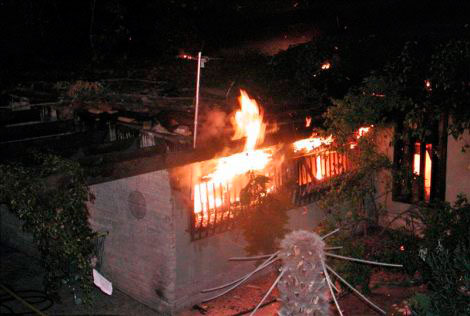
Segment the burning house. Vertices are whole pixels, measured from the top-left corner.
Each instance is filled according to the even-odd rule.
[[[289,201],[291,208],[288,212],[287,230],[311,230],[323,216],[314,203],[314,189],[323,182],[353,169],[354,165],[346,155],[325,146],[333,142],[333,138],[314,135],[301,139],[296,135],[270,137],[265,133],[268,129],[262,108],[242,90],[239,100],[240,108],[233,117],[234,133],[232,141],[224,149],[202,146],[192,151],[181,151],[189,142],[179,142],[185,136],[164,134],[119,118],[118,114],[105,112],[113,119],[103,124],[97,119],[104,113],[86,113],[89,124],[99,124],[111,142],[88,150],[86,157],[79,157],[83,162],[100,161],[101,174],[90,180],[90,190],[96,198],[89,206],[91,227],[98,232],[107,232],[101,259],[100,272],[118,288],[135,299],[163,313],[170,313],[202,301],[208,297],[202,290],[225,283],[252,270],[256,265],[252,262],[232,263],[226,258],[246,255],[248,242],[241,233],[239,221],[247,212],[256,211],[244,197],[247,185],[256,176],[268,178],[263,194],[281,194]],[[455,152],[462,143],[445,139],[446,143],[415,144],[407,147],[406,156],[414,172],[426,175],[420,197],[427,199],[438,192],[437,156],[429,149],[433,146]],[[469,190],[464,173],[456,171],[468,167],[468,155],[448,155],[438,160],[447,164],[447,183],[445,196],[452,199],[457,190]],[[2,211],[2,240],[24,250],[29,237],[19,232],[20,224]],[[400,151],[390,146],[391,131],[383,131],[379,146],[393,159]],[[103,153],[103,148],[125,148],[117,153]],[[356,134],[357,139],[367,133],[371,127],[363,127]],[[154,149],[163,142],[167,147],[164,153]],[[147,120],[146,115],[141,113],[132,120]],[[403,207],[404,202],[390,201],[394,206]],[[387,189],[379,183],[379,194]],[[138,150],[130,152],[128,147],[137,146]],[[305,123],[308,127],[312,123],[307,116]]]
[[[332,140],[314,137],[285,145],[277,143],[260,148],[266,129],[262,109],[243,90],[240,97],[240,108],[234,116],[235,133],[234,139],[243,138],[241,149],[229,148],[212,158],[205,150],[197,150],[191,154],[169,153],[164,156],[153,156],[114,163],[113,171],[107,179],[100,179],[89,187],[97,199],[89,205],[91,226],[97,231],[109,231],[105,241],[102,271],[117,287],[138,300],[162,312],[171,312],[201,301],[208,297],[201,290],[223,283],[245,273],[253,268],[253,263],[232,264],[226,260],[232,256],[245,256],[247,243],[240,231],[238,220],[248,211],[253,211],[243,198],[244,189],[253,176],[263,176],[269,179],[265,193],[281,192],[291,200],[292,209],[288,211],[288,229],[312,229],[322,216],[312,203],[311,191],[315,184],[344,172],[352,167],[347,158],[339,153],[322,151],[320,145]]]
[[[102,169],[100,175],[90,180],[90,189],[96,199],[88,205],[90,213],[90,223],[95,232],[107,232],[99,270],[118,288],[132,297],[161,312],[170,313],[208,298],[201,290],[226,282],[253,269],[254,263],[248,262],[233,264],[226,259],[233,256],[246,256],[247,241],[240,230],[239,220],[248,212],[256,211],[244,197],[247,186],[255,176],[267,179],[264,194],[279,194],[289,201],[287,230],[310,230],[321,220],[322,214],[312,203],[314,187],[331,177],[339,175],[354,167],[345,155],[334,151],[322,149],[322,145],[331,143],[333,139],[313,136],[300,140],[293,134],[287,140],[277,135],[265,140],[266,132],[269,128],[263,116],[263,109],[242,90],[239,99],[240,108],[233,117],[234,133],[232,141],[225,149],[202,147],[192,151],[182,151],[174,135],[165,136],[158,132],[133,125],[134,121],[147,120],[145,113],[127,113],[127,120],[122,118],[123,114],[91,110],[81,116],[81,122],[93,126],[98,132],[104,131],[109,142],[86,149],[87,155],[79,159],[86,163],[98,160]],[[2,211],[2,237],[6,242],[27,250],[31,238],[18,231],[21,223]],[[163,135],[168,147],[163,154],[153,149],[161,143]],[[81,127],[77,132],[80,138],[94,130]],[[102,151],[110,147],[124,149],[123,151],[108,153]],[[137,151],[129,152],[129,146],[139,146]],[[70,137],[75,135],[72,131],[65,136]],[[6,145],[11,145],[12,140],[7,140]],[[101,121],[103,114],[108,120]]]

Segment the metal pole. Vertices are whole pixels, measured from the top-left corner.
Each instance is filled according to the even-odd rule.
[[[198,117],[199,99],[200,81],[201,61],[201,52],[198,53],[197,74],[196,86],[195,107],[194,125],[193,140],[193,148],[196,148],[197,128],[198,124]]]

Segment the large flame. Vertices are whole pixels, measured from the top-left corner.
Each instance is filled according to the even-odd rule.
[[[241,95],[238,99],[241,108],[235,113],[235,134],[232,139],[238,139],[246,137],[244,151],[249,151],[254,149],[257,144],[261,143],[264,139],[265,125],[263,122],[263,117],[260,112],[260,108],[255,100],[250,98],[245,90],[240,90]]]
[[[272,159],[272,149],[263,149],[255,150],[256,145],[263,142],[266,126],[263,122],[263,118],[260,108],[255,100],[250,98],[246,92],[242,90],[239,98],[240,108],[235,114],[234,120],[235,134],[232,139],[246,138],[243,152],[226,157],[219,158],[215,162],[214,171],[202,177],[204,182],[196,184],[194,188],[194,213],[204,212],[204,217],[207,217],[208,208],[213,209],[222,205],[224,196],[229,195],[233,185],[237,183],[239,187],[243,186],[245,181],[236,178],[245,174],[250,171],[263,171]],[[240,200],[235,191],[234,195],[232,200]]]

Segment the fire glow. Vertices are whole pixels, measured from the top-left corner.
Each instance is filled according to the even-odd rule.
[[[432,150],[432,144],[426,144],[425,147],[424,175],[424,196],[426,201],[429,201],[431,192],[431,185],[432,161],[430,153]],[[414,147],[415,148],[414,152],[413,161],[413,173],[417,176],[421,176],[421,143],[417,142]]]
[[[333,136],[321,137],[314,133],[311,137],[294,142],[293,147],[295,153],[301,153],[312,156],[308,158],[305,158],[306,163],[303,169],[299,171],[299,184],[303,185],[311,183],[315,181],[320,181],[342,173],[350,169],[349,161],[345,155],[327,149],[320,152],[315,152],[314,150],[323,146],[327,146],[333,143]],[[357,140],[369,133],[373,126],[372,124],[371,126],[361,127],[354,133],[355,137],[350,144],[350,148],[353,149],[357,146]]]
[[[323,137],[315,136],[315,134],[308,138],[297,141],[293,143],[294,148],[294,152],[298,152],[303,151],[310,152],[319,147],[323,145],[328,145],[332,143],[333,141],[332,135],[331,135],[327,137]]]
[[[308,115],[305,119],[305,127],[307,127],[307,128],[311,126],[312,118],[309,116]]]
[[[216,223],[226,221],[236,217],[242,207],[240,197],[250,180],[257,176],[265,176],[271,179],[265,191],[274,192],[294,177],[300,191],[299,196],[308,191],[311,185],[342,174],[354,167],[344,153],[338,153],[327,146],[334,142],[333,136],[322,137],[314,133],[311,137],[297,141],[290,147],[295,157],[285,164],[282,152],[278,150],[282,147],[255,148],[262,143],[267,129],[263,117],[262,110],[255,100],[250,98],[246,92],[241,90],[239,100],[240,109],[234,114],[232,121],[235,131],[232,139],[244,139],[243,151],[227,157],[222,157],[200,163],[197,168],[192,192],[194,223],[194,229],[210,227]],[[363,136],[370,131],[372,126],[359,129],[352,138],[352,143],[357,144],[357,139]],[[306,126],[311,122],[311,117],[306,117]]]
[[[209,211],[221,206],[226,203],[235,202],[239,201],[239,190],[247,183],[248,179],[245,175],[249,172],[256,172],[264,174],[263,170],[271,162],[273,153],[271,149],[255,149],[256,145],[263,141],[266,127],[263,121],[263,116],[260,108],[255,100],[250,98],[246,92],[242,90],[239,99],[240,108],[235,114],[233,122],[235,129],[235,134],[232,139],[245,138],[244,151],[227,157],[223,157],[215,160],[215,166],[212,172],[202,177],[202,183],[197,183],[194,187],[194,213],[197,215],[202,212],[203,219],[207,220],[209,216]]]
[[[329,145],[333,142],[333,138],[331,134],[327,137],[320,137],[314,132],[311,137],[304,139],[299,140],[293,143],[294,148],[294,152],[299,152],[303,151],[307,153],[311,152],[311,151],[324,145]],[[364,136],[369,133],[373,125],[366,127],[361,127],[354,133],[357,140],[358,139]],[[351,149],[355,148],[356,142],[352,142],[351,145]],[[306,120],[309,118],[307,116]]]

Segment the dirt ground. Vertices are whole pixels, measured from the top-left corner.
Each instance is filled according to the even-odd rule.
[[[32,294],[37,297],[32,301],[37,308],[42,309],[48,315],[158,315],[158,313],[116,289],[110,297],[97,289],[93,290],[94,304],[90,309],[83,304],[76,305],[71,290],[65,288],[61,291],[62,303],[56,303],[38,298],[42,289],[42,277],[43,271],[36,259],[25,255],[13,249],[1,245],[0,250],[0,283],[5,285],[23,295],[32,295],[21,291],[30,290],[39,291]],[[274,281],[277,274],[273,273],[253,280],[225,295],[208,303],[182,311],[176,316],[210,315],[225,316],[248,315],[261,299]],[[421,292],[425,289],[414,286],[404,286],[409,277],[399,273],[375,272],[372,277],[371,283],[372,293],[367,297],[387,311],[389,315],[403,315],[403,313],[396,313],[397,305],[418,291]],[[339,299],[339,303],[345,315],[376,316],[380,314],[371,308],[354,294],[346,294]],[[280,305],[276,300],[278,293],[276,289],[266,300],[267,304],[256,313],[260,316],[269,315],[276,315]],[[15,312],[19,313],[28,311],[16,301],[9,301],[5,303]],[[0,289],[0,302],[4,302],[8,295]],[[0,314],[6,314],[10,311],[0,305]],[[332,303],[331,308],[331,315],[338,315]]]
[[[183,311],[177,316],[213,315],[230,316],[249,315],[251,311],[258,303],[269,288],[276,277],[276,273],[271,273],[270,275],[256,279],[226,295],[208,303],[199,305],[203,311],[194,308],[190,310]],[[387,312],[387,315],[403,315],[403,313],[398,311],[398,305],[411,296],[416,292],[423,292],[424,288],[413,286],[405,286],[399,284],[405,284],[409,277],[403,274],[399,273],[375,272],[372,277],[371,282],[372,293],[366,296]],[[371,307],[356,295],[352,294],[346,294],[339,299],[339,304],[345,316],[376,316],[381,314]],[[278,293],[276,288],[271,295],[264,301],[270,303],[256,312],[256,315],[263,316],[277,315],[277,312],[280,307],[280,303],[276,301]],[[331,315],[339,315],[336,310],[333,304],[331,304]]]

